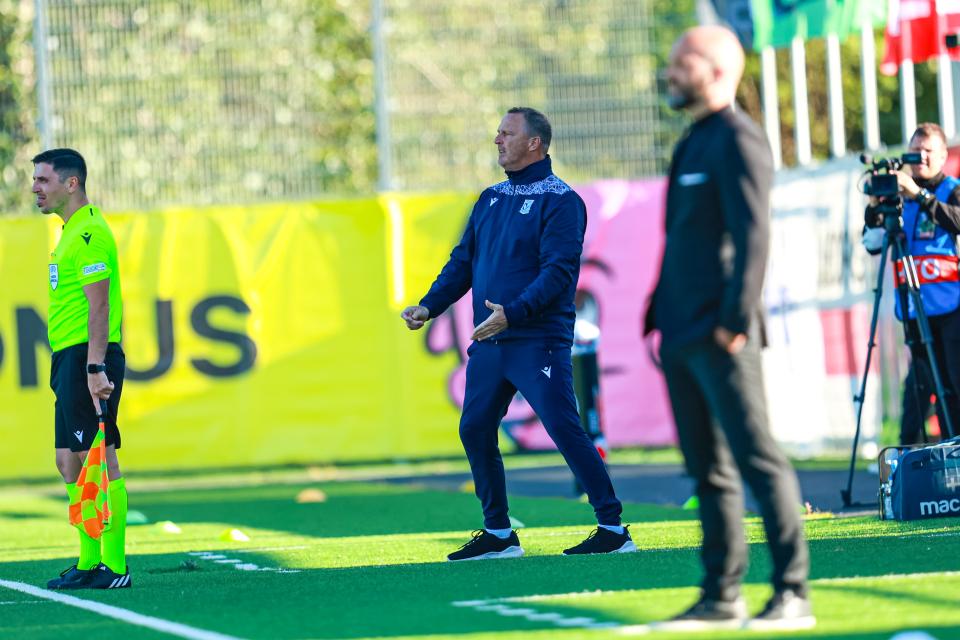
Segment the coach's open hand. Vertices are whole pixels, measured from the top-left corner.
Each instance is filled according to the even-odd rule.
[[[416,330],[422,328],[427,320],[429,320],[430,314],[429,309],[421,305],[409,306],[402,311],[401,317],[406,323],[407,329]]]
[[[473,340],[481,341],[496,335],[505,330],[508,326],[508,322],[504,313],[502,305],[485,300],[485,305],[494,312],[482,323],[476,327],[472,335]]]

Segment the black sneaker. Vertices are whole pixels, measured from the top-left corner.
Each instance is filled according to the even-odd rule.
[[[100,563],[90,571],[90,576],[85,586],[86,588],[99,589],[130,588],[132,584],[128,567],[125,574],[117,574],[104,564]]]
[[[741,597],[731,601],[712,599],[702,595],[700,599],[689,609],[669,620],[650,624],[651,629],[669,631],[691,631],[741,629],[748,619],[746,603]]]
[[[810,629],[816,625],[816,619],[813,615],[810,601],[791,590],[787,590],[780,592],[776,592],[759,614],[747,622],[746,628],[751,630],[772,631],[784,631]]]
[[[58,578],[48,581],[47,588],[53,590],[79,589],[86,588],[86,584],[93,570],[79,570],[76,564],[61,572]]]
[[[505,540],[482,529],[473,532],[472,539],[455,552],[447,556],[448,561],[472,560],[521,557],[524,553],[515,530]]]
[[[563,555],[618,553],[628,553],[638,551],[628,531],[628,526],[625,526],[622,535],[602,527],[595,528],[584,541],[574,547],[563,550]]]

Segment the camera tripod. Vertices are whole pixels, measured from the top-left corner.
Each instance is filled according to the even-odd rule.
[[[913,303],[916,314],[916,323],[920,342],[925,350],[934,384],[936,399],[948,438],[956,435],[950,413],[945,398],[944,389],[933,347],[933,341],[929,321],[922,300],[916,266],[913,257],[906,249],[901,217],[902,203],[898,198],[897,204],[880,204],[876,210],[883,215],[884,233],[873,306],[865,365],[858,395],[854,396],[857,407],[856,427],[852,447],[847,486],[840,491],[844,507],[855,506],[851,498],[855,464],[860,433],[862,412],[867,382],[877,329],[883,282],[888,254],[892,263],[903,267],[903,279],[897,273],[896,282],[905,334],[909,343],[911,339],[907,326],[909,315],[909,302]],[[856,506],[866,506],[858,502]]]

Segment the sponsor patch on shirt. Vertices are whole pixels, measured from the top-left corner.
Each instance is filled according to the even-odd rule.
[[[107,269],[106,264],[101,262],[102,263],[96,263],[82,267],[82,276],[88,276],[100,272],[105,272]]]
[[[680,186],[693,186],[705,183],[708,179],[708,174],[701,172],[699,173],[694,173],[682,174],[678,176],[677,181]]]

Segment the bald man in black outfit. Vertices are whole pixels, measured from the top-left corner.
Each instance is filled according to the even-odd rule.
[[[801,501],[796,475],[769,433],[760,351],[763,343],[762,287],[769,245],[769,199],[773,178],[773,163],[769,146],[762,131],[746,115],[734,109],[735,92],[743,70],[744,54],[734,34],[722,27],[698,27],[687,31],[674,45],[667,74],[671,107],[687,111],[695,120],[676,147],[670,168],[666,217],[666,241],[660,277],[647,312],[645,331],[659,330],[662,338],[660,354],[687,471],[695,480],[703,531],[702,558],[705,570],[701,598],[689,609],[660,627],[684,630],[750,627],[769,630],[809,628],[815,624],[807,594],[809,559],[799,510]],[[760,506],[772,558],[774,595],[757,617],[749,618],[739,587],[748,565],[743,528],[745,482]]]

